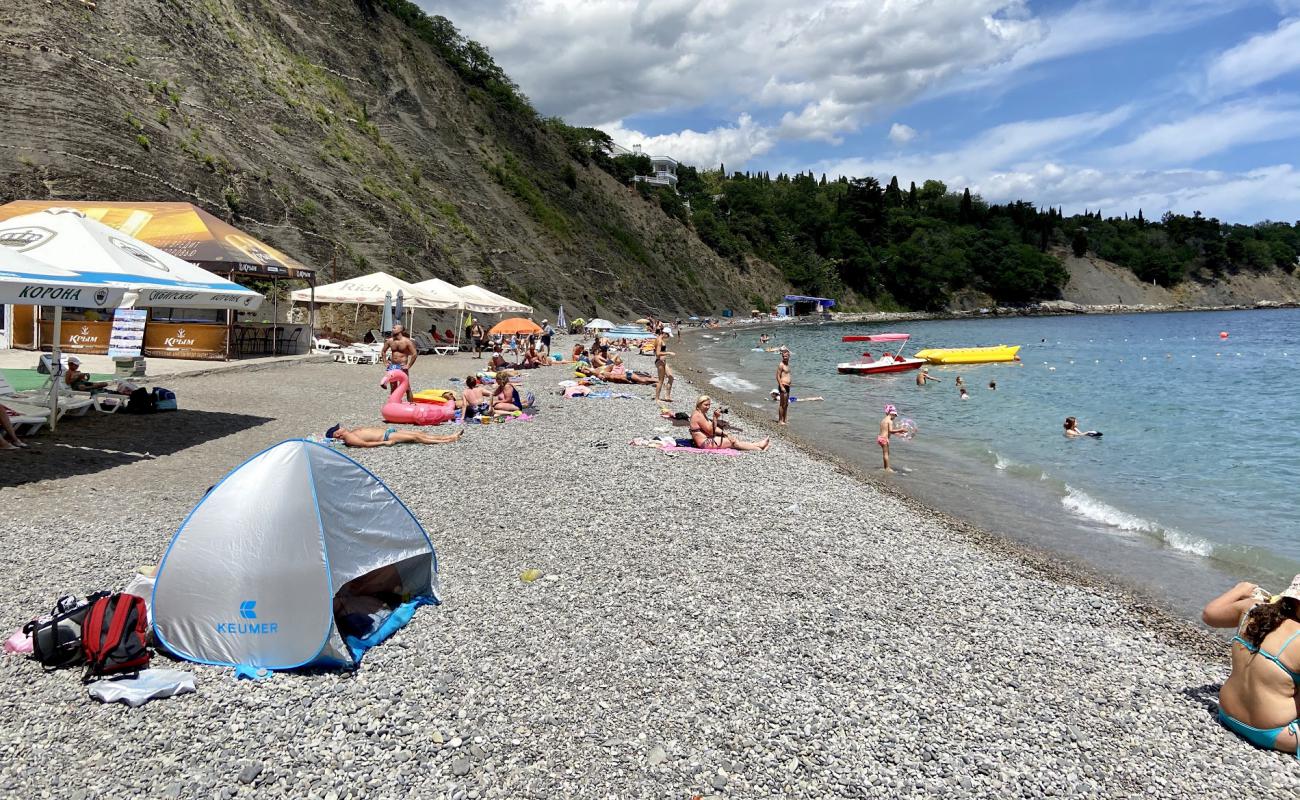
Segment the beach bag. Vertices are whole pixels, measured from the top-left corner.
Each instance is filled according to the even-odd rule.
[[[153,413],[155,410],[155,398],[148,388],[141,388],[132,392],[126,404],[126,412],[132,414],[142,414]]]
[[[50,614],[27,623],[22,630],[31,637],[32,655],[46,668],[55,669],[73,666],[82,662],[83,657],[82,640],[82,624],[93,603],[108,596],[107,591],[91,595],[83,600],[71,595],[60,598]]]
[[[136,672],[148,666],[152,654],[147,647],[148,626],[146,605],[139,596],[117,593],[96,600],[82,622],[82,647],[85,664],[85,681],[115,673]]]
[[[174,411],[178,408],[176,396],[173,391],[159,387],[153,387],[152,392],[154,403],[154,410],[159,411]]]

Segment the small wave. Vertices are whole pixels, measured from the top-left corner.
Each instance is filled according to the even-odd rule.
[[[736,393],[741,392],[753,391],[757,389],[757,385],[733,373],[719,373],[710,380],[710,384],[724,391]]]
[[[994,468],[1000,470],[1005,470],[1012,466],[1016,465],[1016,462],[1006,458],[1000,454],[993,452],[995,459]]]
[[[1176,530],[1165,528],[1154,522],[1118,509],[1094,498],[1081,491],[1067,485],[1066,493],[1061,502],[1065,508],[1078,516],[1122,531],[1145,534],[1159,539],[1173,549],[1205,557],[1213,554],[1213,547],[1209,542]]]

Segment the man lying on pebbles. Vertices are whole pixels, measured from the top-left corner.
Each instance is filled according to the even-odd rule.
[[[464,427],[459,428],[456,433],[448,435],[435,435],[417,431],[402,430],[391,426],[384,428],[376,426],[359,428],[349,430],[337,424],[326,431],[325,439],[336,439],[342,441],[346,446],[365,448],[387,446],[403,443],[413,443],[429,445],[451,443],[457,441],[464,433]]]

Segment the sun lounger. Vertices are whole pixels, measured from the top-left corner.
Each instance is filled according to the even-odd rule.
[[[12,401],[0,403],[15,412],[8,417],[11,424],[19,435],[33,435],[48,424],[50,412],[48,408],[30,406]],[[9,412],[0,410],[0,414]]]
[[[321,338],[313,337],[312,351],[316,353],[326,353],[338,350],[341,346],[334,342],[326,338]]]
[[[4,376],[0,373],[0,401],[14,407],[10,401],[38,408],[48,408],[51,382],[48,378],[41,389],[22,392],[16,391]],[[59,415],[60,420],[64,415],[81,416],[87,413],[94,406],[88,394],[79,394],[60,386]]]
[[[419,354],[426,354],[434,352],[438,350],[439,346],[426,332],[415,332],[410,337],[415,344]]]

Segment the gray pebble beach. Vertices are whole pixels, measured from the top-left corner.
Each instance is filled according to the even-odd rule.
[[[1229,662],[1222,640],[1150,616],[1120,591],[1037,566],[778,437],[768,452],[732,457],[666,453],[627,445],[633,437],[684,431],[659,418],[650,387],[617,387],[639,396],[632,400],[562,400],[554,391],[568,371],[554,367],[525,375],[541,406],[535,421],[469,427],[460,443],[347,451],[387,483],[424,524],[438,552],[444,599],[367,656],[357,672],[282,673],[267,681],[235,681],[231,670],[155,658],[154,665],[193,672],[199,692],[134,708],[92,702],[74,670],[49,673],[20,656],[0,658],[0,795],[8,797],[618,798],[763,797],[1024,797],[1297,798],[1300,766],[1294,757],[1257,750],[1218,725],[1212,710]],[[322,432],[330,423],[379,424],[379,367],[309,363],[168,380],[184,409],[176,414],[72,420],[55,435],[35,436],[31,453],[0,453],[4,592],[0,613],[6,632],[49,609],[56,596],[124,585],[138,565],[157,564],[175,528],[206,489],[246,458],[279,440]],[[421,358],[412,375],[418,388],[460,386],[446,380],[484,363],[464,356]],[[689,411],[696,392],[679,379],[674,408]],[[760,439],[770,431],[747,419],[745,438]],[[519,577],[528,568],[545,574],[530,584]]]

